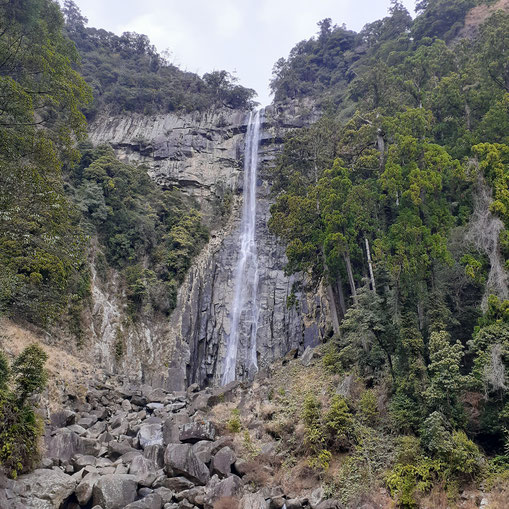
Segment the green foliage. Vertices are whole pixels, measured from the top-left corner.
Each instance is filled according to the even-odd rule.
[[[93,87],[94,101],[87,110],[87,117],[92,118],[105,109],[114,113],[135,112],[146,114],[164,113],[181,110],[188,111],[202,110],[215,106],[224,106],[229,108],[250,109],[253,105],[254,90],[243,87],[237,83],[237,79],[226,71],[214,71],[205,75],[201,79],[197,74],[183,71],[170,62],[170,54],[159,54],[146,35],[138,34],[134,32],[125,32],[120,36],[104,30],[86,26],[88,21],[73,1],[66,0],[63,11],[65,16],[67,33],[74,42],[81,56],[80,71],[87,82]]]
[[[40,393],[45,387],[47,380],[47,374],[44,368],[47,355],[38,345],[33,344],[26,348],[14,361],[11,369],[4,354],[0,350],[0,464],[5,470],[7,474],[14,478],[20,473],[32,469],[39,456],[39,440],[43,432],[43,426],[40,418],[36,416],[33,404],[27,400],[28,396]]]
[[[0,276],[0,310],[44,325],[62,315],[71,300],[83,298],[86,294],[85,241],[78,225],[78,217],[64,194],[61,173],[62,162],[75,158],[74,142],[85,135],[85,122],[81,109],[90,99],[90,92],[84,81],[71,67],[79,60],[72,43],[63,35],[63,20],[57,3],[50,0],[28,0],[23,2],[4,2],[0,7],[0,189],[0,264],[2,268]]]
[[[420,494],[423,494],[431,489],[441,478],[441,470],[442,466],[439,461],[427,458],[423,458],[416,464],[397,464],[388,476],[386,482],[390,492],[397,500],[399,506],[405,508],[414,508],[418,507],[416,496]]]
[[[350,411],[347,403],[345,399],[339,395],[335,395],[330,399],[329,407],[324,417],[324,425],[327,431],[329,444],[333,447],[341,449],[347,449],[349,445],[349,438],[353,431],[353,417]]]
[[[70,174],[75,202],[84,215],[85,226],[89,233],[98,236],[108,264],[123,272],[133,315],[143,312],[153,311],[169,314],[175,306],[178,287],[183,280],[193,258],[208,239],[208,234],[201,221],[201,217],[197,210],[189,205],[178,191],[164,191],[149,178],[144,167],[137,167],[120,162],[115,156],[112,148],[108,146],[91,147],[83,143],[81,162],[70,169]]]
[[[227,422],[226,426],[228,431],[232,433],[238,433],[240,432],[242,428],[242,424],[240,418],[240,413],[238,409],[233,409],[231,415],[230,419]]]

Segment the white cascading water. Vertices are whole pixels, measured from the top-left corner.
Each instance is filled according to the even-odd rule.
[[[263,109],[250,113],[246,135],[245,148],[243,203],[240,231],[240,251],[237,266],[235,272],[234,293],[230,315],[231,319],[230,332],[227,341],[222,384],[225,385],[235,380],[240,338],[241,333],[246,334],[247,338],[245,356],[247,373],[254,374],[257,370],[257,356],[256,343],[259,313],[257,292],[259,276],[256,237],[256,198],[257,172],[259,161],[258,155],[263,114]]]

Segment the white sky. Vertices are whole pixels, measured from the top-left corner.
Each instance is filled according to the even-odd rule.
[[[287,57],[290,50],[296,43],[314,35],[318,30],[316,22],[329,16],[338,25],[345,23],[349,29],[360,30],[365,24],[384,17],[390,4],[390,0],[143,0],[74,0],[89,21],[89,25],[119,34],[125,31],[133,31],[148,35],[159,51],[170,50],[172,61],[183,69],[201,74],[214,70],[224,69],[235,74],[243,85],[255,89],[258,93],[258,100],[263,106],[271,102],[268,86],[274,63],[281,57]],[[413,15],[415,0],[401,0]]]

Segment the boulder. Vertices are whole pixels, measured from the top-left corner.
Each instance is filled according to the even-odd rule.
[[[51,414],[50,419],[50,423],[51,427],[56,428],[62,428],[71,425],[75,423],[76,415],[73,411],[66,409],[56,412]]]
[[[228,447],[224,447],[217,452],[212,461],[211,467],[212,469],[212,473],[217,473],[220,477],[224,477],[228,476],[231,472],[231,467],[234,462],[235,464],[236,456],[233,450]]]
[[[148,459],[143,456],[139,455],[133,459],[130,465],[129,470],[129,474],[134,475],[138,483],[143,486],[149,486],[153,483],[157,476],[157,470],[155,465],[152,461]]]
[[[200,441],[194,444],[193,445],[193,450],[199,459],[201,459],[204,463],[208,464],[211,460],[213,455],[231,441],[226,437],[221,437],[215,441]]]
[[[190,444],[169,444],[166,449],[164,458],[166,471],[177,475],[181,475],[190,480],[196,484],[203,485],[207,484],[210,478],[210,474],[206,465],[194,453]]]
[[[82,452],[82,439],[75,433],[64,428],[57,434],[46,439],[46,450],[45,457],[58,460],[64,463],[68,462],[76,454]]]
[[[184,477],[174,477],[170,478],[165,478],[162,482],[162,486],[168,489],[173,491],[178,492],[185,490],[190,489],[194,487],[194,483]]]
[[[127,442],[123,441],[123,442],[112,441],[108,443],[108,449],[107,454],[110,459],[115,460],[129,452],[137,451]]]
[[[101,476],[97,473],[92,472],[85,475],[77,487],[75,493],[79,504],[83,506],[88,504],[92,497],[93,492],[93,488],[97,481],[98,481]]]
[[[163,442],[165,446],[172,443],[180,443],[179,437],[180,433],[180,429],[184,424],[189,423],[190,419],[186,413],[179,413],[173,415],[166,420],[163,425]]]
[[[205,507],[211,509],[216,501],[222,498],[229,497],[234,497],[239,494],[242,488],[243,484],[241,479],[237,475],[233,475],[213,485],[206,495],[205,500]]]
[[[306,367],[310,366],[311,363],[314,357],[315,352],[314,349],[309,346],[307,346],[300,360],[301,364]]]
[[[145,447],[153,445],[163,445],[163,432],[161,424],[153,423],[155,424],[142,424],[137,434],[137,438],[142,449],[145,449]]]
[[[76,486],[76,480],[59,470],[38,469],[27,475],[20,476],[13,485],[13,490],[15,494],[23,497],[40,499],[49,502],[53,507],[58,508],[73,492]]]
[[[179,436],[180,441],[184,443],[195,443],[199,441],[206,440],[213,441],[215,438],[216,432],[215,428],[211,422],[202,420],[202,421],[193,422],[182,425]]]
[[[109,474],[101,477],[93,487],[93,503],[100,506],[104,509],[123,509],[129,504],[135,501],[137,494],[137,485],[134,476],[125,474]]]
[[[125,509],[161,509],[163,506],[163,502],[162,497],[156,493],[152,493],[139,500],[125,506]]]
[[[144,456],[149,459],[155,464],[157,468],[162,468],[164,465],[164,447],[161,445],[149,445],[144,448]]]
[[[240,503],[240,509],[268,509],[269,505],[262,494],[258,492],[253,494],[249,493],[243,496]]]
[[[156,493],[162,498],[163,504],[170,503],[171,503],[175,494],[174,491],[164,487],[160,487],[155,490],[155,494]]]

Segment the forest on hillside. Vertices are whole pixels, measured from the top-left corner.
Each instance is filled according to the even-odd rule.
[[[311,391],[304,394],[289,428],[273,430],[291,457],[308,456],[310,470],[326,484],[328,495],[349,504],[383,484],[401,507],[414,507],[438,485],[453,502],[464,486],[483,483],[489,487],[509,476],[509,11],[496,8],[507,3],[495,0],[420,0],[414,20],[400,2],[393,0],[387,18],[369,24],[357,33],[324,18],[315,37],[299,43],[275,65],[271,86],[279,108],[303,100],[324,114],[314,125],[289,133],[271,172],[274,200],[269,227],[286,244],[287,274],[305,274],[312,289],[324,282],[332,291],[333,328],[324,347],[323,367],[333,380],[350,379],[357,389],[354,395],[331,393],[324,400]],[[189,112],[218,107],[246,110],[253,107],[254,92],[237,84],[225,70],[198,76],[169,64],[144,35],[129,33],[120,36],[90,26],[73,1],[65,0],[63,9],[53,0],[21,0],[0,3],[0,314],[48,330],[60,326],[80,345],[83,311],[90,303],[92,267],[104,281],[114,271],[121,275],[132,323],[141,317],[168,317],[176,305],[177,291],[194,259],[209,238],[197,205],[177,190],[162,190],[147,175],[146,167],[121,163],[110,146],[93,147],[87,140],[87,123],[99,114]],[[32,466],[41,432],[29,395],[43,390],[45,353],[30,348],[11,364],[0,355],[0,415],[9,417],[0,421],[0,463],[14,476]],[[305,452],[287,430],[300,423],[305,430]],[[338,469],[335,460],[347,457]]]
[[[509,461],[509,397],[507,385],[509,370],[509,194],[509,12],[491,8],[495,2],[483,2],[479,12],[491,14],[480,18],[470,38],[460,37],[466,14],[480,2],[432,0],[418,3],[418,15],[414,21],[400,2],[394,1],[386,18],[368,25],[359,34],[321,20],[318,35],[295,46],[288,57],[275,65],[272,87],[278,102],[312,97],[325,113],[315,125],[290,133],[273,172],[275,201],[270,222],[271,230],[287,242],[288,273],[308,272],[313,285],[326,278],[335,296],[336,333],[331,337],[323,362],[331,373],[354,376],[385,412],[372,427],[372,436],[399,435],[402,455],[394,460],[388,486],[403,507],[413,507],[432,484],[442,483],[451,495],[462,485],[487,473],[506,471]],[[350,420],[352,411],[362,423],[358,401],[345,398],[335,402],[339,427],[343,426],[343,441],[329,438],[327,421],[333,399],[323,405],[311,393],[306,403],[307,441],[326,471],[333,452],[362,450],[363,444]],[[341,471],[331,492],[344,493],[345,472]],[[486,463],[483,452],[492,458]]]

